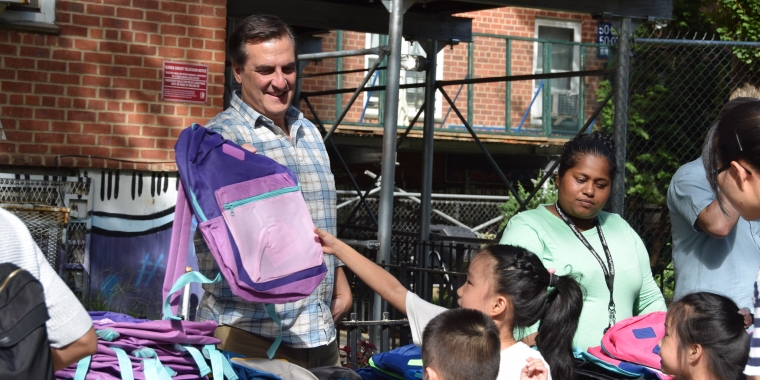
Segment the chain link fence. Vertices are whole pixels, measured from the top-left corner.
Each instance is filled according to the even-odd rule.
[[[646,243],[655,275],[667,297],[672,295],[673,282],[670,220],[667,205],[667,192],[671,178],[679,167],[700,157],[705,134],[716,118],[721,108],[729,99],[739,96],[758,96],[755,84],[760,83],[760,75],[735,57],[735,49],[760,49],[760,43],[730,43],[690,39],[636,38],[632,46],[626,176],[626,218]]]

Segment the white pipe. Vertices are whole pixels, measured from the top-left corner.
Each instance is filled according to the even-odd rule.
[[[502,215],[498,217],[497,217],[471,229],[472,232],[477,232],[482,229],[489,226],[501,221],[505,217]]]
[[[449,194],[435,193],[430,195],[433,198],[452,199],[475,200],[489,200],[506,201],[510,199],[510,196],[480,195],[456,194]],[[421,196],[421,193],[416,193],[408,192],[402,193],[398,192],[394,192],[394,196]],[[350,190],[337,190],[337,195],[351,195],[357,192]],[[350,203],[361,199],[357,196],[343,203]],[[374,194],[380,189],[378,188],[372,190],[369,194]],[[339,204],[338,208],[342,207],[344,204]]]

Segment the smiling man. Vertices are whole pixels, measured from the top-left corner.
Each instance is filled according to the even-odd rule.
[[[220,134],[225,138],[254,152],[265,155],[286,166],[297,175],[304,198],[315,226],[336,234],[336,196],[334,178],[331,172],[329,159],[320,133],[291,103],[294,93],[297,70],[294,36],[290,28],[279,18],[267,15],[252,15],[241,21],[230,36],[228,48],[235,80],[242,88],[231,95],[230,107],[209,121],[207,128]],[[329,273],[310,296],[299,301],[274,306],[283,326],[283,341],[275,356],[306,368],[339,365],[335,324],[351,306],[351,292],[340,262],[330,255],[324,256]],[[218,284],[204,285],[205,293],[200,303],[198,314],[198,320],[213,320],[219,324],[216,335],[222,340],[221,349],[248,357],[266,357],[266,351],[278,334],[277,324],[267,314],[264,304],[249,303],[233,295],[227,281]],[[220,271],[202,237],[196,233],[195,242],[200,271],[212,279]]]

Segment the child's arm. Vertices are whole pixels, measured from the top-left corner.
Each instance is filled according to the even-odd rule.
[[[531,358],[527,358],[527,362],[526,366],[522,369],[520,379],[523,380],[546,380],[548,377],[548,372],[546,367],[542,359],[533,357],[529,357]]]
[[[407,314],[406,307],[406,300],[407,290],[395,277],[385,270],[359,253],[355,250],[332,235],[325,231],[315,228],[315,232],[320,238],[324,253],[334,255],[340,260],[357,276],[374,291],[390,304],[404,314]]]

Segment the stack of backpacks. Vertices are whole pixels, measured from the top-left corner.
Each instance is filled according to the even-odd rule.
[[[200,379],[212,374],[214,379],[237,379],[228,360],[215,348],[219,341],[213,335],[217,325],[213,321],[193,322],[169,319],[156,321],[133,318],[123,314],[108,312],[90,312],[98,337],[98,348],[95,354],[82,360],[77,364],[56,372],[56,377],[60,379],[144,379],[148,380],[179,379]]]

